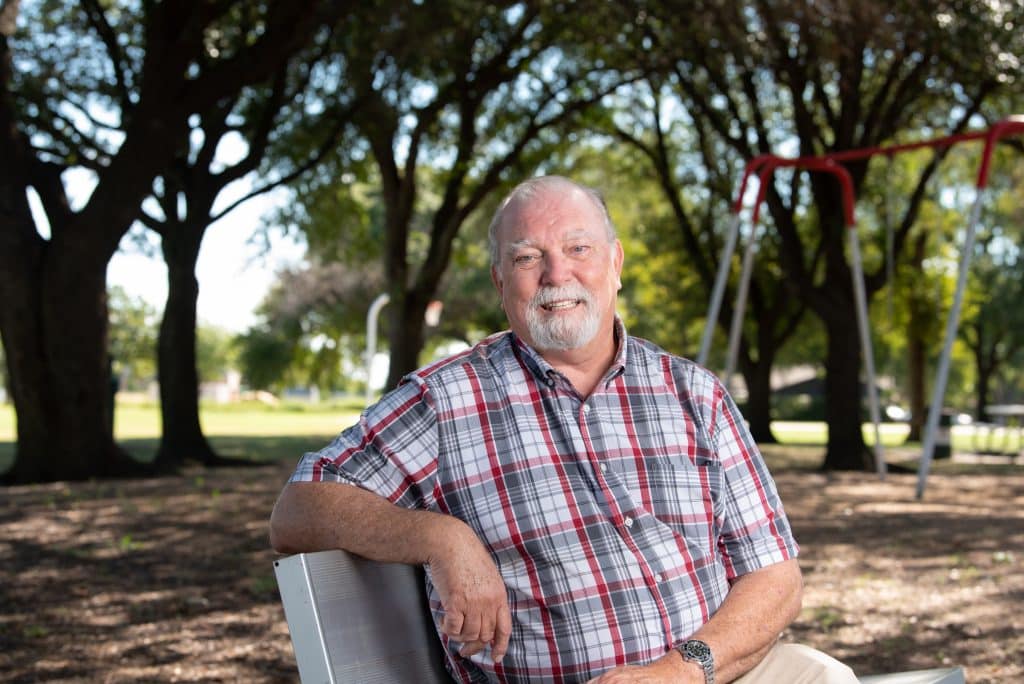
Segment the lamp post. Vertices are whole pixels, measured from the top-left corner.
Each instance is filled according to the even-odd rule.
[[[369,405],[372,400],[372,390],[370,381],[373,359],[376,353],[378,320],[380,312],[390,301],[390,296],[385,292],[376,297],[369,308],[367,316],[367,333],[366,337],[367,343],[365,355],[366,375],[366,404]],[[439,300],[433,300],[428,304],[425,314],[425,322],[427,326],[434,327],[438,325],[443,307],[443,302]]]
[[[368,311],[367,318],[367,343],[365,359],[367,377],[366,380],[366,404],[369,405],[372,399],[371,376],[372,362],[376,352],[377,338],[377,323],[381,309],[390,301],[390,296],[386,293],[382,293],[375,298]]]

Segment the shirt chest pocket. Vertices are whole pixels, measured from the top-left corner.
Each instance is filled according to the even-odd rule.
[[[721,465],[706,459],[699,459],[695,465],[686,455],[662,455],[610,460],[606,473],[619,481],[619,485],[625,488],[635,505],[641,506],[660,521],[671,526],[688,538],[694,535],[707,537],[714,527],[717,516],[715,507],[721,474]]]

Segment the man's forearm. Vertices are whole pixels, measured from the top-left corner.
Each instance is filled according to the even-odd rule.
[[[769,566],[739,578],[733,584],[724,602],[716,613],[693,637],[708,642],[716,661],[716,682],[730,682],[750,670],[766,655],[781,633],[798,615],[802,601],[802,579],[797,561],[793,559]]]
[[[462,645],[461,653],[468,657],[490,646],[492,658],[497,662],[505,655],[511,630],[511,619],[504,583],[489,553],[468,525],[454,517],[430,512],[403,509],[372,493],[353,486],[334,483],[290,483],[282,492],[271,515],[270,532],[271,544],[278,552],[295,553],[333,549],[342,549],[376,561],[430,565],[431,575],[445,614],[440,626],[443,631]]]
[[[285,553],[294,553],[334,549],[342,549],[373,560],[414,564],[426,564],[448,537],[459,534],[458,527],[465,527],[461,522],[451,517],[424,511],[412,511],[395,506],[382,497],[354,486],[335,483],[302,483],[287,484],[276,502],[270,521],[270,541],[275,550]]]

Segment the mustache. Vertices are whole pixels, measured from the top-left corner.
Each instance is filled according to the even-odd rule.
[[[544,306],[560,300],[574,299],[588,305],[592,302],[592,297],[590,292],[580,284],[577,283],[558,287],[550,286],[540,288],[531,299],[531,305],[535,307]]]

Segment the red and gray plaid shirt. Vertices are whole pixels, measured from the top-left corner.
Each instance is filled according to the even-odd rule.
[[[615,361],[595,391],[584,401],[564,377],[512,333],[495,334],[468,351],[411,374],[325,449],[304,455],[291,481],[334,481],[359,485],[401,506],[453,514],[471,526],[489,549],[506,584],[514,623],[507,655],[496,667],[486,651],[467,660],[458,655],[456,643],[446,643],[451,673],[462,682],[582,682],[614,666],[652,661],[697,630],[721,606],[733,578],[796,556],[798,548],[769,473],[734,404],[719,381],[703,368],[626,334],[617,321],[619,348]],[[427,586],[436,623],[441,621],[441,608],[427,568]]]

